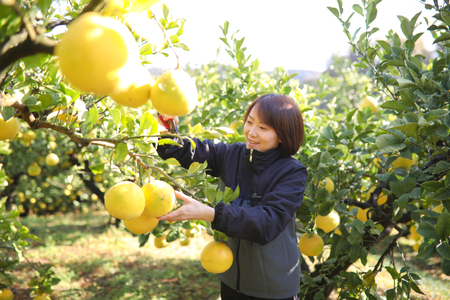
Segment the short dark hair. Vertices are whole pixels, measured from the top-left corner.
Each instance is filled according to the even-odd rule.
[[[264,123],[274,129],[280,140],[283,154],[283,156],[291,156],[297,153],[301,146],[303,141],[304,131],[304,125],[301,112],[297,104],[288,96],[275,94],[266,94],[256,98],[249,106],[246,111],[244,118],[244,122],[246,122],[250,112],[255,107],[257,107],[258,118]]]

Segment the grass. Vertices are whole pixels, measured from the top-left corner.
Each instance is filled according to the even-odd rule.
[[[155,247],[151,240],[143,247],[139,248],[138,240],[122,228],[106,227],[110,215],[104,211],[92,211],[84,213],[42,217],[30,216],[20,221],[41,239],[25,253],[28,261],[35,264],[40,263],[44,265],[54,264],[53,270],[62,281],[54,287],[53,299],[81,299],[104,300],[126,299],[139,300],[203,299],[218,300],[220,283],[216,276],[204,270],[199,261],[201,250],[213,238],[205,233],[192,239],[188,246],[182,246],[176,241],[161,249]],[[450,299],[450,277],[443,275],[439,268],[441,259],[436,257],[425,263],[414,258],[414,253],[407,239],[402,239],[400,245],[411,270],[422,278],[419,283],[424,295],[413,293],[411,299],[423,300],[427,299],[439,300]],[[25,300],[32,299],[27,283],[34,275],[34,271],[25,259],[13,275],[18,279],[12,289],[17,299]],[[393,287],[392,279],[387,271],[381,271],[376,277],[378,293],[383,296],[386,290]],[[366,270],[377,263],[378,256],[370,256],[367,266],[356,264],[351,267]],[[391,261],[385,260],[384,265],[394,263],[398,266],[403,264],[400,257],[395,256]],[[379,254],[385,249],[380,245],[376,250]],[[336,295],[331,299],[337,299]]]
[[[204,270],[199,260],[201,250],[212,238],[206,234],[193,238],[188,246],[182,246],[176,241],[163,248],[156,248],[150,240],[144,247],[140,248],[137,239],[123,229],[106,227],[109,217],[106,212],[95,211],[83,214],[69,214],[64,216],[30,217],[21,221],[41,239],[34,247],[26,252],[26,257],[30,262],[55,265],[52,269],[62,281],[54,287],[53,299],[90,299],[94,300],[115,299],[153,299],[218,299],[220,282],[216,276]],[[12,290],[19,299],[32,299],[27,284],[34,272],[27,263],[23,263],[20,269],[14,275],[21,280]]]

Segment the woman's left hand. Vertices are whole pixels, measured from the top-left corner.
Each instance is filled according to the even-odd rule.
[[[196,200],[190,197],[179,191],[175,191],[175,196],[185,202],[181,207],[163,216],[158,218],[158,220],[163,220],[171,222],[173,221],[194,220],[202,220],[210,222],[214,221],[215,212],[214,208],[207,206]]]

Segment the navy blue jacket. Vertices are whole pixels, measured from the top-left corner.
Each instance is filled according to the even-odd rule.
[[[183,168],[188,168],[192,162],[208,162],[208,174],[219,178],[222,187],[226,186],[235,190],[239,185],[241,195],[228,206],[221,202],[215,206],[215,218],[211,224],[213,229],[223,232],[229,237],[228,244],[234,254],[233,266],[227,271],[218,275],[220,280],[232,288],[250,296],[265,298],[287,298],[299,293],[300,275],[300,257],[296,234],[295,212],[301,206],[307,177],[307,170],[301,162],[291,157],[282,157],[281,145],[274,149],[264,152],[246,148],[244,143],[227,144],[223,143],[216,144],[209,140],[194,139],[197,148],[192,149],[189,140],[183,140],[184,147],[166,145],[157,147],[161,158],[165,159],[173,157],[178,160]]]

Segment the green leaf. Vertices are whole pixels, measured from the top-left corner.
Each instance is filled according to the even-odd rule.
[[[407,39],[411,39],[413,31],[413,29],[411,25],[409,20],[405,18],[401,22],[401,29],[403,33]]]
[[[156,120],[150,112],[146,111],[141,115],[140,122],[140,130],[142,131],[146,129],[150,128],[155,125],[157,126],[157,122]]]
[[[159,140],[158,141],[158,145],[167,145],[165,144],[174,145],[181,146],[181,145],[172,139],[161,139]]]
[[[14,108],[12,107],[2,107],[2,111],[1,112],[4,122],[8,121],[10,119],[14,116]]]
[[[167,19],[169,14],[169,9],[163,2],[163,10],[164,18]]]
[[[331,213],[331,212],[334,208],[336,204],[335,201],[326,201],[322,203],[321,203],[318,210],[319,215],[324,216],[326,216]]]
[[[200,168],[201,167],[200,163],[196,162],[193,162],[190,166],[188,170],[188,174],[193,174],[197,172]]]
[[[127,144],[123,143],[120,143],[115,146],[115,157],[114,161],[118,162],[124,160],[128,154],[128,148]]]
[[[104,168],[105,164],[101,163],[99,164],[89,165],[89,167],[94,174],[99,174],[104,172]]]
[[[439,217],[436,226],[436,233],[439,239],[445,239],[449,237],[450,237],[450,214],[447,210],[443,210],[442,214]],[[446,259],[450,259],[450,256],[449,258]]]
[[[354,11],[362,16],[364,16],[363,10],[361,6],[358,4],[354,4],[352,7]]]
[[[404,89],[413,87],[417,88],[419,86],[416,83],[410,80],[406,79],[402,77],[398,78],[397,80],[399,87],[399,89]]]
[[[387,266],[383,267],[389,272],[393,280],[396,280],[400,278],[401,277],[397,270],[394,268]]]
[[[338,19],[340,15],[339,10],[333,7],[327,7]]]
[[[443,258],[447,260],[450,260],[450,247],[449,242],[448,240],[444,240],[443,242],[436,247],[436,249],[438,252],[442,257]]]
[[[402,103],[398,101],[387,101],[380,105],[380,107],[386,109],[390,109],[398,111],[405,111],[406,109],[405,105]]]
[[[437,239],[438,237],[436,231],[436,229],[430,222],[426,221],[421,223],[420,222],[418,229],[417,227],[417,231],[418,233],[426,238],[433,239]]]
[[[445,116],[449,114],[450,112],[449,110],[439,109],[435,110],[432,110],[424,114],[423,116],[428,122]]]
[[[410,285],[413,290],[417,293],[424,295],[425,295],[420,289],[416,283],[414,279],[410,278]]]
[[[93,128],[93,127],[96,123],[98,119],[98,111],[96,105],[94,105],[88,110],[87,115],[87,117],[85,121],[86,125],[86,130],[88,131]]]
[[[445,33],[443,34],[442,34],[437,38],[434,40],[433,44],[434,44],[444,41],[450,40],[450,33]]]
[[[402,140],[390,134],[383,134],[376,137],[376,141],[375,144],[378,149],[381,153],[389,153],[401,150],[406,147]]]
[[[113,120],[116,124],[116,125],[120,124],[121,120],[121,111],[118,109],[114,108],[109,110]]]
[[[440,181],[426,181],[421,184],[421,187],[431,192],[435,192],[440,188],[444,187],[444,182]]]
[[[450,170],[450,163],[449,163],[445,161],[439,161],[434,168],[432,174],[437,174],[442,173],[448,170]]]

